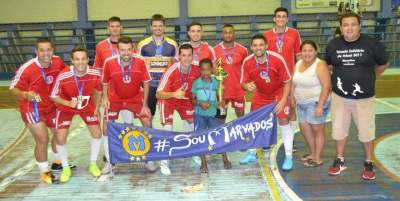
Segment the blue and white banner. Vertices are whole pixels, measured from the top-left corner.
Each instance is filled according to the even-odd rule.
[[[219,126],[213,129],[205,130],[198,132],[174,132],[133,126],[129,127],[123,124],[109,122],[108,126],[108,130],[110,154],[110,159],[112,163],[123,163],[147,161],[188,157],[193,156],[215,154],[261,147],[266,147],[276,143],[277,139],[277,123],[276,116],[273,111],[275,104],[271,104],[266,106],[228,123]]]

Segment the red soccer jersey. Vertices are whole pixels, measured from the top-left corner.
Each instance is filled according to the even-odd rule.
[[[197,66],[198,66],[200,61],[203,59],[207,58],[211,60],[211,61],[215,61],[216,59],[215,53],[213,48],[206,42],[202,41],[199,47],[195,48],[193,48],[193,64]]]
[[[274,29],[269,30],[264,33],[264,37],[266,38],[268,46],[268,50],[271,50],[277,52],[283,56],[291,73],[293,73],[294,66],[296,62],[296,55],[300,53],[301,39],[299,32],[295,29],[293,28],[287,27],[284,33],[282,34],[277,34]],[[278,47],[278,40],[282,38],[283,38],[283,40],[281,52],[279,52]]]
[[[61,111],[73,113],[78,113],[90,111],[94,109],[95,103],[94,90],[101,91],[101,75],[99,71],[89,66],[87,71],[85,75],[81,76],[76,75],[77,85],[74,77],[73,65],[61,71],[55,83],[51,93],[51,97],[59,97],[69,101],[74,98],[78,99],[79,92],[77,91],[82,90],[82,104],[78,104],[77,108],[72,108],[67,106],[61,105],[57,105],[57,108]]]
[[[148,82],[152,80],[146,66],[145,62],[142,57],[135,55],[132,59],[132,63],[130,73],[129,72],[129,64],[123,67],[125,76],[128,76],[129,79],[123,80],[123,75],[120,64],[120,60],[119,56],[115,56],[108,59],[105,63],[103,70],[103,76],[102,80],[103,84],[107,84],[109,87],[109,100],[112,102],[126,102],[143,103],[143,93],[141,87],[142,82]]]
[[[17,72],[10,85],[10,89],[15,88],[24,91],[33,91],[41,97],[41,100],[38,105],[38,110],[45,110],[50,109],[55,106],[50,99],[50,95],[51,89],[57,76],[60,72],[65,66],[61,58],[57,56],[53,56],[50,68],[43,68],[40,64],[37,58],[32,59],[27,62],[20,67]],[[33,106],[32,102],[25,99],[21,99],[17,101],[21,111],[22,112],[33,112]]]
[[[107,58],[117,55],[118,55],[118,50],[117,43],[113,42],[111,42],[109,38],[108,38],[99,42],[96,47],[95,60],[94,64],[94,68],[100,69],[103,68],[105,62]]]
[[[248,52],[246,48],[240,44],[235,42],[233,48],[225,48],[222,42],[214,47],[215,54],[217,59],[221,58],[222,66],[227,73],[228,74],[223,83],[224,87],[224,99],[237,98],[241,98],[244,96],[244,92],[240,85],[241,67],[244,59],[248,56]]]
[[[257,68],[257,62],[254,54],[250,55],[244,60],[241,73],[241,83],[246,83],[252,81],[256,84],[256,88],[251,102],[257,104],[264,104],[279,99],[283,92],[283,86],[285,82],[289,82],[291,78],[290,73],[282,56],[275,52],[271,51],[267,51],[268,62],[264,61],[260,62],[259,66]],[[270,81],[268,82],[262,78],[262,73],[267,71],[269,76]],[[267,67],[267,62],[268,64],[268,70]]]
[[[190,71],[188,74],[184,73],[181,73],[181,66],[180,62],[178,62],[173,64],[164,72],[159,85],[157,91],[174,92],[176,91],[183,86],[185,87],[186,97],[191,98],[192,96],[191,90],[194,80],[200,77],[200,68],[197,66],[192,64],[190,67]],[[166,105],[178,105],[191,100],[179,100],[174,98],[170,98],[170,99],[163,100]]]

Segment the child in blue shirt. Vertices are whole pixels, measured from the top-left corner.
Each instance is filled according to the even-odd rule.
[[[218,126],[222,123],[219,119],[215,117],[217,112],[217,108],[219,103],[217,95],[218,85],[218,81],[212,77],[212,61],[209,59],[202,59],[199,64],[201,73],[201,77],[195,80],[192,86],[193,102],[195,106],[195,117],[194,119],[195,131],[199,131],[203,130],[212,129]],[[200,169],[202,173],[207,173],[208,169],[205,154],[201,158],[201,165]],[[223,153],[223,161],[225,169],[230,169],[232,165],[228,158],[226,153]]]

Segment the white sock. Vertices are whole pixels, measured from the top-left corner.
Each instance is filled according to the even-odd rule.
[[[169,166],[169,161],[167,160],[161,160],[160,162],[160,166],[167,167]]]
[[[122,110],[121,109],[120,114],[124,123],[128,124],[132,124],[134,119],[133,114],[133,113],[128,110]]]
[[[104,151],[105,156],[107,160],[107,162],[110,162],[109,150],[108,141],[108,136],[103,136],[102,139],[103,139]]]
[[[47,161],[45,162],[36,162],[41,173],[48,172],[49,170],[48,165],[49,167],[49,163]]]
[[[166,124],[168,125],[164,125],[163,124],[162,129],[168,131],[172,131],[173,130],[173,126],[170,124]]]
[[[249,154],[256,155],[256,149],[248,149],[247,152]]]
[[[294,131],[298,128],[298,123],[295,121],[290,121],[289,123],[293,132]]]
[[[68,154],[66,145],[57,145],[59,144],[56,145],[57,151],[61,161],[62,167],[68,167],[69,165],[68,158]]]
[[[288,156],[292,156],[293,145],[293,141],[294,137],[293,131],[290,125],[288,123],[287,125],[281,126],[282,138],[285,150],[285,154]]]
[[[183,121],[182,127],[183,125],[183,131],[186,132],[193,132],[194,128],[194,123],[190,123],[187,121]]]
[[[173,126],[170,124],[166,124],[168,125],[164,125],[163,124],[162,129],[167,131],[171,131],[173,130]],[[167,167],[169,166],[169,161],[167,160],[161,160],[160,162],[160,166]]]
[[[60,158],[58,153],[53,151],[54,159],[54,160],[58,160],[59,162]],[[57,148],[56,147],[56,149],[57,149]]]
[[[98,157],[99,151],[100,153],[101,142],[101,138],[92,138],[91,143],[91,153],[90,158],[91,162],[96,162]]]

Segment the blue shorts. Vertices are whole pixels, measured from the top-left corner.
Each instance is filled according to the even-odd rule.
[[[317,105],[317,102],[313,102],[305,104],[297,104],[297,111],[298,121],[301,123],[320,124],[322,124],[326,122],[326,119],[330,109],[330,105],[331,105],[330,101],[328,101],[324,104],[322,116],[317,117],[314,115],[315,109]]]
[[[195,131],[199,131],[203,130],[212,129],[217,127],[222,124],[221,120],[220,120],[217,118],[211,116],[207,116],[195,115],[194,120]]]

